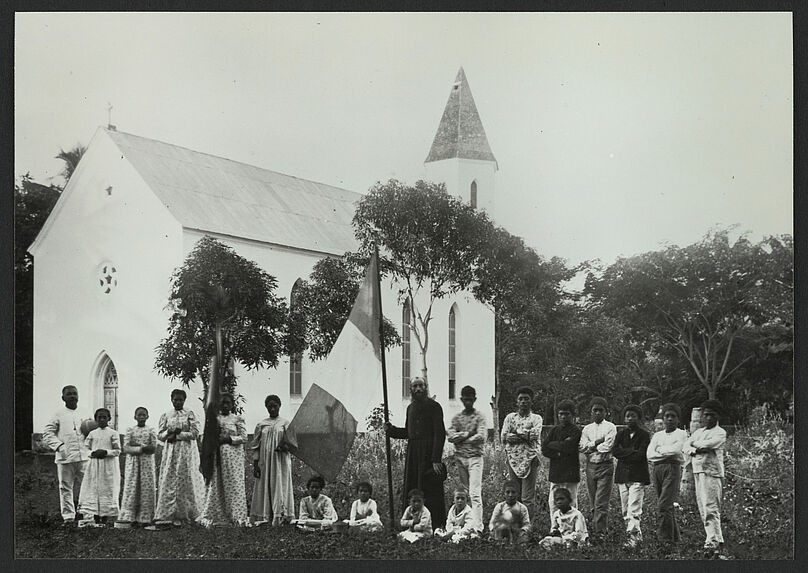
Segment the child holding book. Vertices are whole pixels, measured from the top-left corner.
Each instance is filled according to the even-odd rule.
[[[107,426],[111,416],[109,410],[104,407],[95,411],[94,418],[99,427],[90,432],[85,440],[86,447],[90,452],[90,459],[80,491],[79,504],[85,518],[78,526],[106,526],[108,517],[117,517],[119,510],[120,478],[120,470],[118,458],[120,454],[120,439],[117,431]],[[92,522],[85,517],[90,515],[94,516]]]
[[[153,520],[156,500],[156,484],[155,455],[157,440],[156,431],[151,427],[145,425],[150,415],[145,407],[137,407],[134,416],[136,425],[127,429],[124,439],[123,451],[126,455],[124,485],[120,512],[114,527],[123,529],[130,528],[134,523],[145,527]]]
[[[427,537],[431,537],[433,533],[431,515],[429,509],[424,506],[424,493],[419,489],[413,489],[408,493],[409,504],[404,513],[400,522],[402,530],[398,535],[399,540],[413,543],[419,540]]]

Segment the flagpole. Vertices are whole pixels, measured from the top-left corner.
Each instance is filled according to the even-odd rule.
[[[389,423],[389,412],[386,367],[385,348],[383,334],[384,315],[382,311],[381,290],[381,285],[379,263],[378,245],[374,243],[374,252],[376,259],[376,282],[378,290],[379,329],[380,351],[382,373],[385,429]],[[385,444],[387,467],[388,489],[390,516],[390,523],[391,531],[395,533],[395,516],[392,475],[391,450],[391,443],[389,433],[385,430]]]

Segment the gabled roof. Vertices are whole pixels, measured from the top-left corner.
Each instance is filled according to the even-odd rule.
[[[263,242],[326,253],[339,254],[355,249],[357,245],[351,224],[356,202],[361,198],[360,194],[336,187],[283,174],[131,134],[105,129],[108,135],[139,174],[183,227]]]
[[[490,147],[467,80],[462,66],[458,72],[431,148],[425,163],[433,162],[453,158],[458,158],[484,160],[497,162]]]

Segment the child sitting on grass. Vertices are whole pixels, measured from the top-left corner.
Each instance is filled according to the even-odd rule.
[[[540,547],[544,549],[550,549],[555,546],[562,546],[566,548],[585,545],[588,541],[588,533],[584,516],[577,508],[572,507],[572,497],[570,491],[565,488],[558,488],[554,493],[554,504],[557,508],[554,512],[551,521],[551,534],[540,541]]]
[[[503,486],[505,500],[497,504],[493,510],[489,525],[492,539],[497,540],[506,540],[519,543],[526,541],[530,528],[530,519],[527,507],[516,499],[520,488],[517,482],[508,479]]]
[[[419,489],[412,489],[408,495],[410,505],[406,508],[400,523],[402,530],[398,535],[398,539],[412,543],[426,537],[431,537],[433,533],[432,526],[431,515],[429,509],[424,506],[424,493]]]
[[[352,530],[359,531],[373,532],[382,530],[383,526],[377,508],[377,504],[371,497],[373,490],[372,485],[368,482],[361,482],[357,484],[357,493],[360,498],[353,502],[350,513],[350,518],[346,522]]]
[[[331,529],[333,523],[337,521],[338,517],[333,505],[332,501],[328,496],[321,494],[321,490],[325,488],[325,481],[323,477],[317,475],[310,477],[307,483],[307,488],[309,495],[301,499],[299,507],[299,517],[295,522],[299,530],[308,531],[314,531],[326,529]]]
[[[471,507],[468,503],[468,494],[463,490],[456,490],[454,493],[454,502],[448,514],[445,529],[439,528],[435,531],[435,536],[441,540],[447,540],[457,544],[463,539],[475,538],[479,536],[481,528]]]
[[[90,450],[90,460],[81,486],[79,502],[82,513],[86,516],[93,515],[93,523],[88,518],[78,523],[80,527],[91,526],[101,527],[106,526],[108,517],[117,517],[119,510],[120,480],[120,470],[118,458],[121,449],[118,431],[108,427],[111,412],[105,408],[100,408],[95,412],[94,417],[98,427],[90,432],[85,440],[86,447]]]

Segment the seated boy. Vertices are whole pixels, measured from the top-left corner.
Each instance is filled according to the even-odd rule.
[[[414,489],[409,492],[409,500],[410,504],[406,509],[400,523],[403,530],[398,535],[399,540],[412,543],[426,537],[431,537],[433,533],[432,526],[431,515],[429,509],[424,506],[424,493],[419,489]]]
[[[493,540],[506,540],[519,543],[526,541],[530,528],[530,519],[527,507],[516,499],[521,486],[516,481],[509,480],[504,483],[503,491],[506,500],[497,504],[493,510],[489,526]]]
[[[454,493],[454,503],[449,511],[445,529],[438,528],[435,532],[435,536],[442,540],[448,540],[454,543],[458,543],[463,539],[467,539],[480,536],[481,528],[477,518],[468,502],[468,494],[463,490],[456,490]]]
[[[549,549],[555,546],[571,547],[585,545],[588,541],[588,533],[584,517],[578,509],[571,506],[572,501],[570,492],[565,488],[557,488],[554,494],[554,503],[557,508],[552,517],[550,535],[540,540],[540,548]]]
[[[325,481],[323,477],[316,475],[310,478],[307,483],[307,487],[309,495],[301,499],[299,507],[299,517],[295,522],[298,528],[305,531],[313,531],[331,528],[333,524],[338,518],[331,499],[323,494],[321,494],[321,490],[325,487]]]

